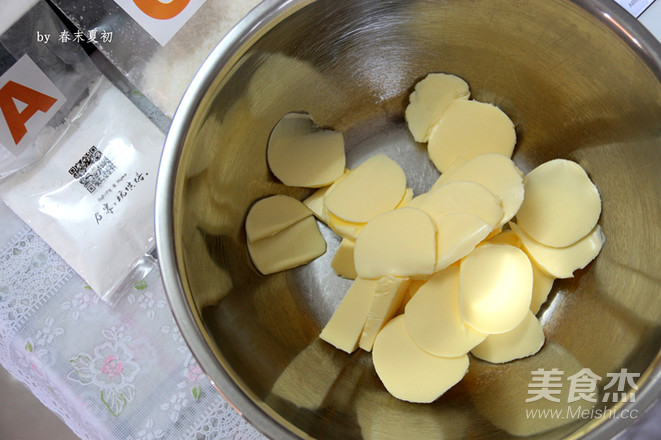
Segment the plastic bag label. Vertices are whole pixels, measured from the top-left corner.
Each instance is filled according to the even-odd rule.
[[[620,6],[627,10],[630,14],[636,18],[639,18],[642,13],[656,0],[615,0]]]
[[[123,9],[147,31],[160,45],[164,46],[181,28],[205,2],[207,0],[172,0],[167,3],[157,0],[114,0]]]
[[[9,69],[0,78],[0,144],[16,156],[22,154],[34,141],[39,133],[62,106],[66,100],[64,96],[28,55],[24,55]]]

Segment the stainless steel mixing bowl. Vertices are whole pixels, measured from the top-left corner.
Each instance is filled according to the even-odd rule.
[[[661,46],[647,31],[610,0],[291,0],[264,2],[239,23],[216,48],[197,74],[178,108],[165,146],[156,193],[156,230],[161,269],[171,307],[185,339],[207,375],[230,402],[261,431],[274,438],[450,438],[497,439],[536,434],[535,438],[610,438],[625,428],[657,398],[661,389],[659,349],[661,340],[661,200]],[[537,356],[502,365],[492,365],[473,359],[466,379],[431,405],[403,403],[389,396],[375,374],[369,353],[343,354],[316,338],[350,283],[334,275],[329,264],[339,240],[323,226],[329,252],[302,268],[268,276],[258,274],[246,252],[243,223],[248,207],[258,198],[277,193],[303,198],[310,191],[282,186],[267,170],[265,150],[270,130],[287,111],[308,111],[319,124],[344,132],[350,168],[375,151],[383,151],[402,164],[416,193],[424,192],[437,176],[422,145],[413,143],[402,116],[412,86],[429,72],[450,72],[467,80],[474,98],[499,105],[514,121],[519,141],[513,158],[524,172],[553,157],[579,161],[599,188],[603,198],[602,226],[608,240],[599,258],[574,278],[555,282],[550,300],[539,313],[547,337],[545,346]],[[562,373],[562,400],[558,405],[545,398],[528,403],[534,371],[556,369]],[[595,392],[572,403],[569,378],[586,368],[601,379]],[[625,402],[613,403],[608,375],[625,369],[636,376],[636,390],[625,383]],[[551,408],[563,410],[564,418],[525,411]]]

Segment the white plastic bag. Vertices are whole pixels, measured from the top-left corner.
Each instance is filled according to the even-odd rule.
[[[61,125],[71,110],[87,99],[89,85],[101,75],[79,44],[70,41],[65,43],[58,41],[58,37],[66,28],[45,1],[2,0],[0,26],[0,77],[4,77],[12,70],[20,70],[10,78],[23,85],[45,93],[50,97],[57,98],[47,112],[37,111],[24,123],[28,131],[18,138],[13,138],[9,133],[6,120],[6,111],[22,111],[20,102],[16,108],[0,109],[0,179],[5,177],[39,160],[53,144],[54,128]],[[0,82],[0,89],[4,88],[5,82]],[[23,115],[22,123],[28,116]],[[44,85],[44,88],[34,87],[39,85]]]
[[[153,246],[153,213],[155,180],[164,136],[148,118],[116,88],[105,79],[99,78],[91,89],[89,98],[69,115],[58,132],[57,139],[47,155],[34,165],[13,175],[0,185],[0,193],[5,203],[27,223],[105,300],[113,304],[125,285],[143,277],[154,265],[148,253]]]

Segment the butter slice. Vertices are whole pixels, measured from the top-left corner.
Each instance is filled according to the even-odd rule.
[[[353,283],[347,292],[336,310],[320,334],[320,338],[331,344],[337,348],[351,354],[357,348],[369,310],[373,300],[378,280],[369,280],[357,278]]]
[[[413,189],[411,188],[407,188],[404,194],[402,199],[396,207],[396,209],[405,207],[410,203],[413,198]]]
[[[430,215],[431,218],[436,221],[441,217],[450,214],[460,212],[473,214],[484,220],[491,228],[495,228],[499,223],[503,216],[503,211],[499,199],[492,194],[489,190],[479,183],[468,181],[455,181],[441,186],[437,189],[429,192],[421,202],[419,207]]]
[[[458,181],[471,181],[481,184],[500,200],[503,211],[503,216],[497,226],[501,226],[511,220],[520,208],[524,198],[523,174],[509,157],[496,153],[490,153],[478,156],[470,160],[453,171],[442,174],[434,185],[438,188],[441,185]]]
[[[329,185],[344,173],[345,165],[344,139],[341,133],[317,127],[309,115],[302,113],[288,113],[274,127],[269,138],[267,148],[267,162],[271,171],[281,182],[288,186],[293,186],[314,188]]]
[[[535,262],[532,261],[533,277],[533,289],[530,309],[534,315],[539,311],[541,307],[547,300],[553,286],[555,279],[555,277],[549,275],[539,268]]]
[[[521,323],[529,311],[532,294],[533,279],[531,262],[522,250],[508,245],[487,244],[477,248],[462,261],[460,267],[460,293],[459,300],[461,315],[464,321],[477,330],[484,333],[504,333],[511,330]]]
[[[424,202],[424,200],[430,192],[426,192],[418,195],[412,198],[407,204],[408,207],[416,208],[420,208]]]
[[[507,244],[521,249],[522,244],[521,241],[515,233],[511,230],[505,230],[490,238],[484,244],[490,243],[488,244]]]
[[[543,163],[531,171],[524,179],[525,198],[516,216],[518,226],[535,240],[545,245],[555,247],[565,247],[570,246],[590,233],[598,221],[601,211],[601,199],[598,191],[583,168],[575,162],[563,159],[557,159]]]
[[[389,275],[407,277],[430,275],[434,272],[434,265],[436,260],[435,237],[435,227],[430,217],[422,210],[415,208],[404,207],[380,215],[367,223],[360,233],[355,243],[354,256],[356,271],[359,277],[369,279],[376,279]]]
[[[429,136],[428,149],[429,156],[437,168],[442,172],[446,171],[456,159],[460,157],[469,161],[475,157],[488,153],[498,153],[511,158],[516,141],[516,135],[513,123],[504,112],[494,105],[471,100],[455,100],[447,108],[442,117]]]
[[[324,254],[326,250],[326,243],[319,229],[314,217],[310,216],[294,224],[272,236],[261,239],[248,244],[248,251],[253,262],[259,271],[265,275],[293,268],[307,263]]]
[[[462,157],[457,157],[447,169],[439,176],[430,189],[430,192],[435,190],[449,181],[447,178],[449,175],[464,165],[468,161]]]
[[[327,211],[325,214],[328,222],[328,226],[337,234],[342,237],[350,240],[355,241],[359,234],[366,224],[367,223],[359,223],[349,222],[342,219],[336,216],[332,213]]]
[[[531,259],[533,275],[533,286],[530,310],[535,314],[539,311],[542,305],[546,301],[554,283],[555,277],[551,276],[538,267],[537,263]],[[486,241],[485,244],[506,244],[523,249],[521,239],[510,229],[500,233]]]
[[[469,362],[467,355],[456,357],[440,357],[432,355],[421,348],[414,342],[407,330],[404,315],[399,315],[388,322],[384,328],[377,335],[372,352],[374,367],[378,376],[387,390],[395,397],[402,400],[418,403],[429,403],[435,400],[462,379],[468,370]]]
[[[275,195],[258,200],[252,205],[246,217],[245,226],[248,241],[251,242],[274,235],[284,229],[313,214],[303,203],[292,197],[284,195]]]
[[[435,274],[422,286],[408,303],[405,310],[405,317],[407,329],[412,339],[422,348],[426,351],[437,356],[455,357],[465,354],[486,338],[487,334],[478,331],[466,325],[461,318],[459,308],[459,267],[451,266]]]
[[[374,341],[378,333],[382,328],[395,314],[398,309],[407,290],[409,283],[408,278],[403,278],[391,276],[387,276],[378,280],[376,285],[375,292],[359,342],[359,347],[366,351],[371,351],[373,346]]]
[[[329,223],[328,216],[328,212],[325,206],[325,201],[326,195],[336,187],[338,183],[350,173],[351,170],[345,169],[344,173],[340,176],[330,185],[318,189],[304,200],[303,199],[303,204],[308,207],[318,219],[328,225]]]
[[[489,335],[483,342],[471,350],[472,354],[480,359],[494,363],[503,363],[529,356],[535,354],[540,350],[544,343],[545,338],[541,324],[532,312],[528,312],[523,321],[516,327],[510,331],[502,334]]]
[[[405,292],[397,314],[401,314],[405,313],[405,308],[408,303],[415,295],[418,291],[429,279],[425,278],[423,279],[411,279],[408,285],[406,292]]]
[[[313,214],[313,215],[326,224],[328,224],[328,221],[326,213],[324,209],[324,199],[327,192],[331,186],[326,186],[318,189],[306,198],[302,202]]]
[[[468,84],[458,76],[441,73],[431,73],[417,83],[409,98],[410,102],[405,111],[405,117],[408,127],[416,142],[427,142],[432,129],[438,122],[449,105],[455,100],[467,100],[470,94]]]
[[[533,239],[515,223],[509,223],[512,229],[522,241],[522,246],[537,266],[550,276],[557,278],[572,278],[575,270],[582,269],[594,259],[599,253],[605,241],[605,237],[599,225],[594,228],[590,234],[572,245],[567,247],[561,248],[546,246],[538,242]]]
[[[339,276],[353,280],[357,278],[354,261],[354,248],[355,244],[354,241],[344,238],[340,243],[331,263],[331,266]]]
[[[378,215],[393,209],[402,201],[406,191],[406,175],[400,166],[390,158],[382,154],[377,154],[368,159],[341,179],[327,194],[325,204],[327,210],[339,218],[348,222],[361,223],[366,222]]]
[[[481,242],[488,236],[492,227],[479,217],[473,214],[461,212],[456,212],[439,218],[435,223],[437,231],[436,242],[437,253],[435,267],[436,272],[449,266],[467,255]]]

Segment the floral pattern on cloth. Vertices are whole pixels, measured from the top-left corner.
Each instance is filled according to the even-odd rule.
[[[69,279],[74,273],[59,256],[49,247],[29,228],[29,227],[25,225],[16,232],[11,240],[4,245],[0,244],[0,283],[0,345],[12,333],[27,321],[30,316],[39,308],[52,292]]]
[[[33,394],[62,419],[82,439],[105,440],[190,439],[218,439],[255,440],[265,438],[228,405],[206,377],[186,345],[169,309],[158,271],[153,272],[132,287],[116,305],[111,306],[101,300],[71,268],[29,228],[0,203],[0,224],[15,226],[15,231],[3,231],[4,243],[0,243],[0,364],[31,390]]]
[[[102,402],[114,416],[118,416],[123,410],[126,405],[132,402],[135,395],[135,387],[133,383],[140,369],[139,365],[134,362],[134,355],[127,345],[132,337],[123,334],[123,328],[118,329],[114,327],[109,330],[102,330],[102,334],[107,340],[94,348],[94,354],[81,353],[69,361],[74,369],[67,377],[85,385],[89,384],[99,389],[99,395]]]

